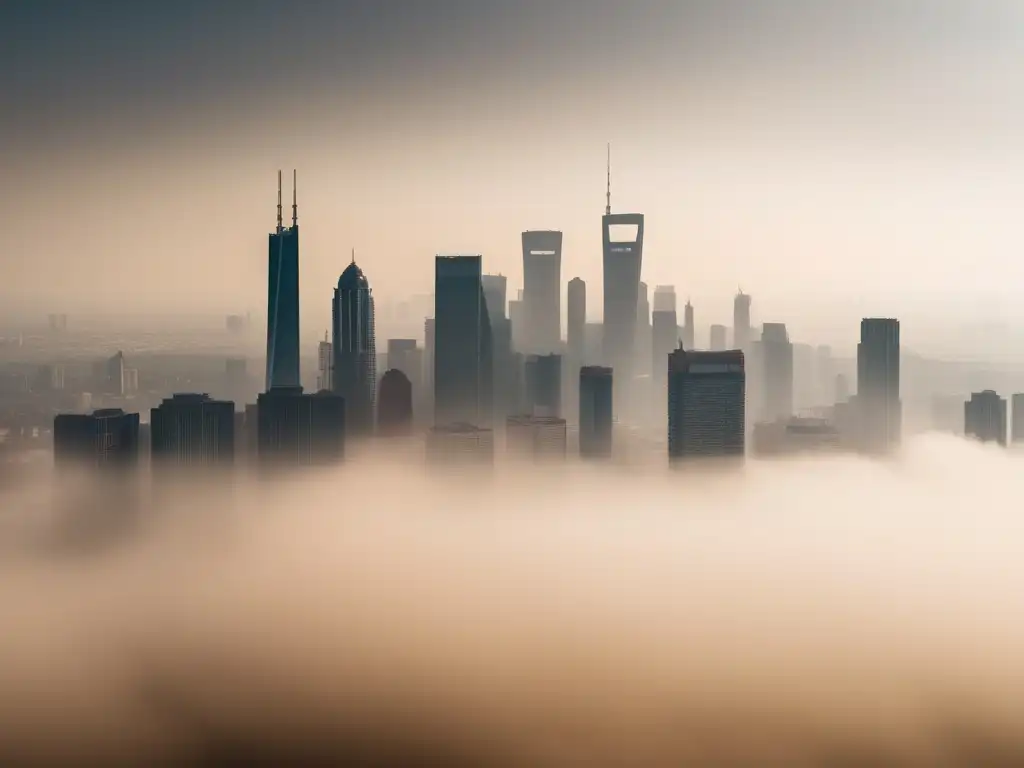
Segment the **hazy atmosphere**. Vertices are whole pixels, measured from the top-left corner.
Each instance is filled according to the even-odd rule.
[[[886,313],[919,319],[921,341],[935,325],[1021,320],[1013,286],[1022,278],[1020,216],[1024,13],[1016,2],[743,2],[364,2],[143,4],[113,1],[94,8],[41,0],[0,8],[2,201],[6,243],[0,299],[11,310],[59,306],[71,311],[261,308],[266,233],[273,225],[276,168],[299,168],[303,286],[328,285],[355,249],[380,294],[429,292],[435,252],[483,252],[489,270],[519,276],[518,231],[551,227],[565,231],[564,271],[600,285],[598,217],[604,205],[605,143],[613,144],[613,206],[648,215],[645,280],[672,284],[724,321],[737,285],[758,296],[758,307],[785,307],[794,328],[841,329],[845,315]],[[304,287],[304,317],[324,326],[329,296]]]

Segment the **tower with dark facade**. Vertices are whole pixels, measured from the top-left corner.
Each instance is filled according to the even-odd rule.
[[[300,358],[299,291],[299,231],[297,217],[297,201],[296,178],[293,172],[293,190],[292,227],[285,228],[283,222],[281,174],[279,170],[278,186],[277,227],[269,236],[268,257],[268,287],[266,377],[266,390],[270,390],[278,387],[301,387]]]
[[[746,385],[744,353],[740,350],[714,352],[677,349],[668,358],[668,453],[671,461],[698,459],[742,459],[745,455],[745,391]]]
[[[138,466],[139,452],[139,432],[140,422],[138,413],[127,413],[119,408],[98,410],[90,414],[60,414],[55,417],[53,431],[55,465],[59,468],[70,466],[80,466],[93,467],[101,470],[116,469],[130,469]]]
[[[381,377],[377,414],[377,431],[379,435],[387,437],[404,436],[412,433],[413,423],[413,387],[408,377],[401,370],[392,368]]]
[[[213,400],[206,394],[176,394],[151,410],[151,455],[154,470],[170,468],[222,468],[233,465],[235,453],[235,425],[234,402]]]
[[[376,376],[375,312],[372,294],[367,278],[355,262],[354,253],[352,260],[340,277],[334,295],[332,314],[333,392],[345,398],[346,428],[349,435],[356,436],[372,433],[375,420]]]
[[[561,256],[563,235],[560,231],[527,231],[522,233],[522,245],[524,280],[525,338],[525,348],[519,351],[537,354],[548,354],[559,350],[561,345]]]
[[[612,451],[613,419],[613,370],[606,367],[583,367],[579,373],[579,447],[580,455],[585,458],[605,458],[611,456]]]
[[[890,318],[864,318],[861,323],[860,342],[857,349],[857,362],[858,372],[856,404],[859,424],[862,431],[862,445],[867,451],[875,453],[889,451],[900,444],[902,421],[902,406],[900,396],[900,325],[898,320]]]
[[[332,464],[343,459],[345,450],[346,410],[344,398],[334,393],[323,391],[313,394],[304,394],[301,388],[285,388],[279,387],[259,395],[256,406],[258,453],[259,463],[266,467],[298,468]]]
[[[1003,447],[1007,446],[1007,401],[992,390],[988,390],[972,394],[970,400],[964,404],[964,432],[967,436],[980,442],[995,443]]]

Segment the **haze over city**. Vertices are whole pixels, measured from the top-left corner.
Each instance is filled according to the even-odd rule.
[[[1024,188],[1024,11],[1013,1],[836,3],[806,0],[333,2],[181,2],[165,7],[115,0],[93,8],[41,0],[0,6],[0,222],[5,230],[0,293],[0,760],[5,765],[1020,765],[1024,759],[1017,712],[1024,689],[1023,627],[1015,612],[1024,530],[1012,503],[1024,490],[1024,317],[1019,296]]]

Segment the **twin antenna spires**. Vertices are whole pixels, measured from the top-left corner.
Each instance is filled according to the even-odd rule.
[[[283,222],[282,183],[282,173],[279,169],[278,174],[278,192],[277,215],[277,232],[279,233],[284,229]],[[298,222],[297,205],[297,171],[293,169],[293,185],[292,226],[296,227]]]

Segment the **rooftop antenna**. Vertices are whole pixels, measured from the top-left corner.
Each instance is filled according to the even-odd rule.
[[[294,168],[293,171],[293,227],[296,227],[298,222],[297,211],[297,172]]]
[[[277,232],[280,233],[283,228],[283,217],[282,194],[282,173],[280,169],[278,172],[278,191],[277,214]]]
[[[355,265],[355,251],[354,246],[351,251],[351,263]]]
[[[607,176],[606,199],[606,215],[611,215],[611,191],[610,160],[610,142],[607,145]]]

